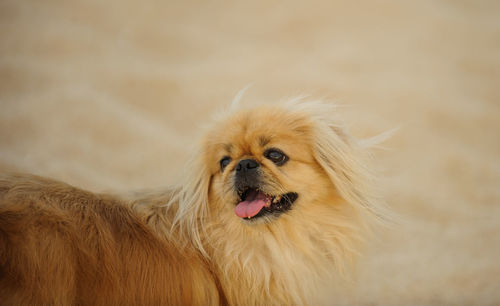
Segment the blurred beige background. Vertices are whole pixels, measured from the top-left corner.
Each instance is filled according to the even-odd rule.
[[[429,0],[417,1],[250,1],[246,2],[178,1],[114,1],[0,0],[0,170],[37,173],[96,191],[122,191],[163,186],[175,182],[199,131],[214,110],[226,106],[241,87],[254,82],[244,101],[272,101],[302,93],[328,98],[342,105],[341,112],[354,134],[364,138],[398,126],[399,132],[385,144],[386,150],[376,151],[374,165],[381,173],[380,185],[389,204],[403,218],[401,224],[381,234],[379,241],[371,246],[361,266],[354,299],[361,305],[499,305],[500,299],[500,1]]]

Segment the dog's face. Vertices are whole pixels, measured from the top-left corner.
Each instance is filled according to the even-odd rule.
[[[335,187],[317,159],[314,125],[306,115],[277,108],[264,107],[233,115],[230,119],[220,123],[212,130],[206,142],[205,164],[211,176],[209,194],[210,209],[218,213],[231,213],[233,218],[240,219],[249,224],[272,222],[286,215],[290,216],[299,211],[336,196]]]

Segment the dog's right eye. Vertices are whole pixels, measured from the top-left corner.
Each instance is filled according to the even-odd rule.
[[[231,158],[227,156],[223,158],[220,161],[221,172],[222,171],[224,171],[224,168],[231,162]]]

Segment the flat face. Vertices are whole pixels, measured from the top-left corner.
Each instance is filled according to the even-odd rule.
[[[235,217],[250,221],[262,220],[271,221],[305,204],[305,201],[313,201],[327,193],[327,189],[332,187],[330,182],[314,158],[313,127],[304,115],[293,114],[279,108],[265,108],[256,110],[242,112],[232,116],[228,121],[222,122],[211,131],[207,140],[206,164],[212,176],[210,192],[212,198],[211,204],[215,202],[222,210],[233,211]],[[312,189],[318,191],[315,195],[311,193]]]

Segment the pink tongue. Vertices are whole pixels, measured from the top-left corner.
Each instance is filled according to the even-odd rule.
[[[246,197],[244,201],[240,202],[235,208],[235,214],[242,218],[249,218],[254,216],[258,214],[262,208],[267,205],[265,203],[270,201],[267,198],[264,193],[254,191],[250,191]]]

